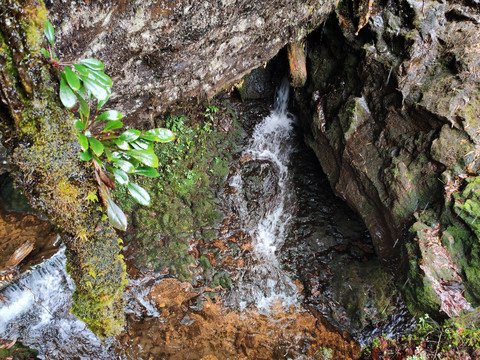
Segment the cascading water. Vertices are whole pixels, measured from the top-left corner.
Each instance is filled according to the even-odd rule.
[[[303,137],[295,128],[295,117],[287,112],[289,89],[288,81],[284,80],[277,93],[273,111],[256,125],[250,137],[250,141],[232,165],[232,170],[219,200],[220,206],[226,216],[225,230],[219,229],[218,236],[222,238],[223,249],[231,258],[222,269],[222,274],[229,273],[232,281],[230,292],[225,295],[224,302],[242,310],[250,306],[265,314],[280,309],[271,306],[281,303],[285,308],[304,303],[329,319],[332,324],[354,333],[362,342],[366,342],[375,331],[389,332],[387,328],[376,323],[374,328],[368,323],[372,319],[389,311],[386,307],[379,310],[375,309],[376,297],[372,295],[379,286],[372,283],[371,277],[363,274],[380,273],[365,227],[331,191],[327,179],[319,170],[316,158],[301,144]],[[108,339],[103,343],[69,312],[74,284],[65,270],[65,250],[61,249],[57,254],[25,274],[15,283],[2,291],[7,304],[0,304],[0,339],[19,339],[24,344],[40,351],[40,357],[46,359],[142,359],[136,353],[158,354],[161,350],[155,340],[160,332],[155,326],[164,323],[163,311],[154,307],[146,296],[157,281],[162,281],[165,275],[153,273],[143,273],[135,280],[131,279],[125,294],[128,333],[134,343],[116,339]],[[360,298],[357,313],[370,315],[362,317],[347,312],[351,304]],[[293,275],[300,280],[305,290],[301,296],[292,279]],[[253,119],[263,119],[258,115],[267,113],[255,105]],[[248,113],[243,120],[246,131],[251,128]],[[400,323],[390,316],[388,323],[398,327]],[[189,307],[201,312],[202,303]],[[215,250],[210,249],[200,254],[213,255]],[[138,322],[138,331],[145,331],[139,335],[133,330]],[[190,320],[179,324],[190,326]],[[366,335],[360,334],[365,327]],[[377,293],[384,293],[381,287]]]
[[[229,196],[230,205],[240,220],[242,229],[252,238],[253,256],[250,264],[235,276],[235,285],[230,297],[230,303],[238,306],[242,309],[251,304],[261,311],[268,312],[272,304],[279,300],[285,305],[297,304],[299,295],[297,289],[286,272],[281,269],[276,253],[282,245],[291,222],[291,213],[285,209],[294,205],[293,195],[288,189],[289,178],[288,164],[293,148],[292,140],[294,117],[287,110],[289,91],[289,83],[285,78],[276,95],[274,110],[255,127],[250,143],[242,154],[243,162],[239,171],[230,178],[229,185],[234,189]]]
[[[22,276],[19,281],[5,289],[2,294],[6,300],[6,304],[0,307],[0,338],[7,339],[13,339],[20,338],[23,344],[39,350],[41,359],[115,359],[113,355],[107,351],[98,338],[86,328],[85,324],[73,316],[69,311],[71,304],[71,295],[74,289],[73,282],[65,270],[65,249],[61,248],[55,255]]]

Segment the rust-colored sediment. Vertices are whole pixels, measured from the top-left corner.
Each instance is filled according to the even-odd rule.
[[[148,359],[201,359],[205,360],[224,359],[270,359],[297,358],[303,355],[308,359],[319,359],[326,352],[330,352],[332,359],[354,359],[359,352],[359,346],[349,335],[334,328],[319,316],[315,317],[308,312],[292,308],[286,310],[280,305],[276,305],[269,316],[262,315],[250,310],[239,313],[223,305],[218,298],[210,298],[207,293],[201,293],[193,289],[191,285],[174,279],[165,279],[151,288],[148,298],[154,303],[161,314],[160,318],[148,318],[141,322],[132,318],[127,321],[127,332],[122,334],[119,339],[130,356]]]

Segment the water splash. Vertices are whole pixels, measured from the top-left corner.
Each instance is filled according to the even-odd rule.
[[[63,246],[56,254],[24,275],[19,281],[5,289],[2,294],[6,299],[7,303],[0,309],[0,338],[9,339],[20,338],[24,344],[40,351],[40,358],[70,359],[74,358],[85,359],[95,358],[100,360],[114,358],[105,348],[94,334],[86,328],[85,324],[73,316],[69,311],[71,304],[71,295],[74,289],[74,283],[65,270],[65,249]]]
[[[84,359],[109,360],[122,358],[115,354],[115,338],[106,338],[103,343],[87,328],[85,324],[70,313],[71,299],[75,286],[72,280],[65,270],[66,257],[65,248],[61,247],[59,251],[52,257],[25,274],[15,283],[6,288],[2,293],[6,300],[6,304],[0,303],[0,338],[7,339],[19,339],[25,345],[38,350],[40,359]],[[152,316],[158,316],[157,312],[145,298],[149,285],[141,281],[134,281],[136,288],[127,295],[127,313],[135,312]]]
[[[274,303],[280,301],[286,306],[298,303],[299,294],[289,275],[280,268],[277,252],[283,243],[291,222],[291,211],[285,211],[287,207],[294,204],[293,194],[288,190],[289,178],[288,163],[293,150],[293,126],[295,119],[287,110],[289,91],[289,83],[285,78],[277,93],[273,112],[255,127],[250,143],[242,154],[242,158],[246,159],[238,173],[231,177],[229,186],[236,189],[229,200],[239,216],[243,229],[252,238],[253,254],[252,263],[235,276],[235,284],[229,302],[238,306],[242,309],[251,304],[261,311],[268,312]]]

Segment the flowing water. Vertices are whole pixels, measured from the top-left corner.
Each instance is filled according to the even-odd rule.
[[[24,345],[37,349],[41,354],[41,358],[48,359],[114,359],[95,335],[87,329],[84,323],[74,317],[69,311],[71,303],[71,297],[74,287],[73,282],[65,270],[66,257],[64,248],[61,248],[54,256],[35,267],[14,284],[1,293],[6,298],[6,304],[0,308],[0,338],[7,339],[21,339]]]
[[[290,276],[281,269],[277,254],[284,241],[292,220],[289,210],[294,203],[293,193],[288,191],[290,182],[288,165],[294,147],[292,142],[294,118],[287,110],[289,91],[289,82],[285,79],[278,90],[275,101],[274,111],[255,127],[251,140],[240,158],[244,159],[239,169],[229,180],[229,186],[235,190],[229,192],[226,201],[240,220],[240,227],[252,238],[253,256],[241,272],[234,276],[234,286],[230,296],[230,303],[238,305],[242,309],[249,305],[253,305],[260,311],[267,312],[276,301],[281,301],[285,306],[298,304],[299,293]]]
[[[306,304],[325,316],[336,326],[351,331],[364,341],[377,331],[390,330],[383,325],[371,321],[380,314],[372,304],[377,303],[376,291],[382,292],[384,288],[370,281],[369,274],[382,272],[374,255],[368,234],[360,220],[340,201],[332,194],[325,177],[319,170],[314,156],[303,146],[294,116],[287,111],[289,86],[285,79],[278,90],[273,110],[256,125],[247,144],[227,180],[225,190],[219,195],[219,203],[225,215],[234,218],[249,243],[249,251],[243,250],[238,253],[244,265],[228,269],[233,284],[225,299],[227,304],[242,311],[247,307],[268,315],[274,305],[282,304],[285,309],[294,306],[299,309]],[[121,345],[114,338],[102,343],[78,320],[69,311],[74,284],[65,271],[65,254],[62,248],[56,255],[24,274],[21,279],[2,292],[8,303],[0,308],[0,338],[9,339],[19,338],[24,344],[39,350],[43,359],[124,359],[113,349]],[[126,314],[134,318],[161,322],[161,316],[146,298],[151,286],[159,280],[159,275],[152,273],[131,281],[125,296],[127,301]],[[349,305],[355,302],[361,303],[353,313],[348,311]],[[376,279],[387,284],[391,279],[387,276]],[[389,323],[399,327],[399,322],[390,316]],[[365,312],[368,316],[357,317],[354,312]],[[382,312],[395,313],[387,305]],[[359,302],[359,294],[367,294]],[[399,319],[408,318],[403,314]],[[222,236],[232,236],[231,232]]]

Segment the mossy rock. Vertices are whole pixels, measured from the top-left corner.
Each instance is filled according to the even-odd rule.
[[[10,211],[27,213],[31,213],[35,212],[28,200],[23,193],[19,188],[15,187],[13,179],[7,174],[5,174],[0,176],[0,197],[2,205],[6,211]]]
[[[76,286],[71,309],[100,337],[119,334],[124,324],[123,305],[123,290],[126,280],[125,266],[121,257],[118,237],[107,221],[102,220],[103,214],[100,204],[86,201],[97,189],[92,171],[77,157],[80,151],[73,115],[61,105],[58,94],[58,81],[52,75],[41,54],[44,24],[48,15],[43,2],[10,0],[0,16],[0,68],[5,70],[0,77],[0,86],[5,90],[2,100],[12,119],[5,121],[6,115],[1,120],[5,129],[10,129],[11,141],[4,143],[11,155],[11,173],[16,185],[23,188],[24,193],[36,210],[46,215],[62,234],[67,247],[67,266]]]
[[[396,291],[392,280],[392,276],[383,270],[380,262],[376,259],[372,259],[365,263],[360,263],[352,262],[348,266],[341,263],[337,266],[343,266],[343,271],[337,272],[343,276],[335,276],[332,283],[336,296],[340,303],[346,304],[346,310],[354,328],[360,330],[371,324],[376,324],[386,320],[392,309],[391,303]],[[368,284],[363,280],[368,278]],[[332,271],[336,274],[334,267]]]
[[[361,97],[351,97],[345,104],[342,109],[339,113],[340,124],[342,128],[345,139],[346,141],[354,134],[358,127],[367,122],[371,116],[369,108],[365,98]]]
[[[442,128],[439,137],[432,142],[431,153],[432,157],[437,161],[445,165],[447,169],[453,173],[459,174],[464,172],[463,169],[466,165],[472,163],[474,160],[473,146],[465,132],[455,129],[446,124]]]

